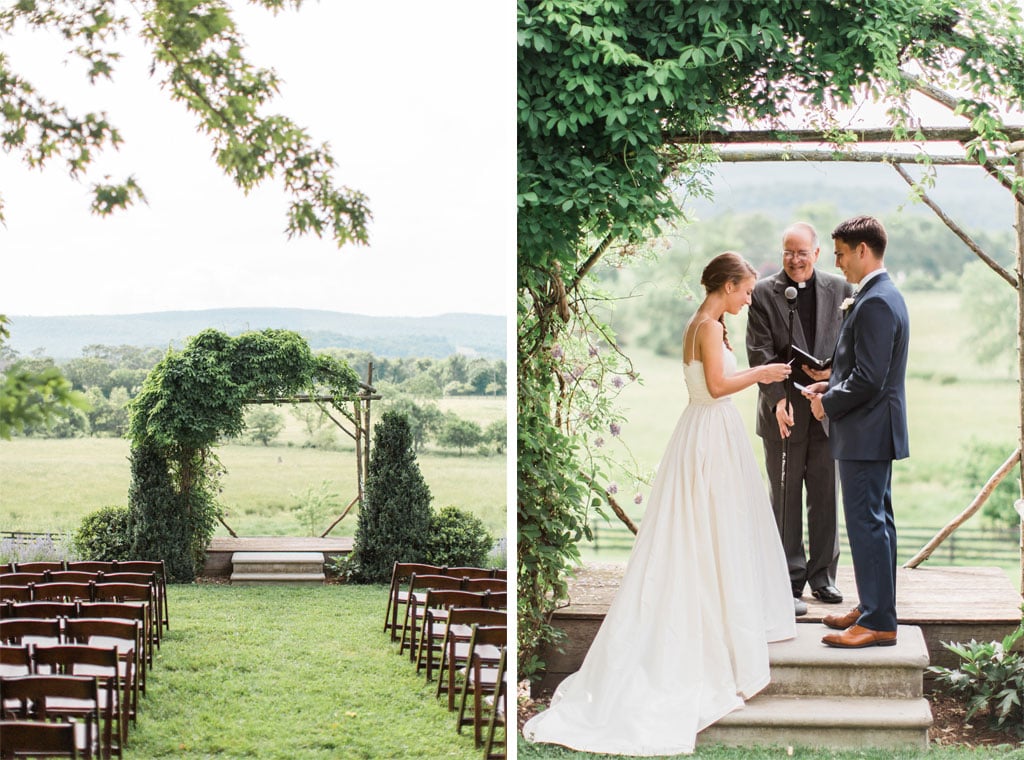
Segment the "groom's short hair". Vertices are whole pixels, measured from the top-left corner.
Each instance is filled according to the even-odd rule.
[[[883,225],[879,220],[871,216],[864,215],[851,218],[839,224],[831,234],[832,240],[839,239],[851,247],[855,247],[861,243],[866,243],[876,257],[880,259],[884,256],[887,243],[887,235]]]

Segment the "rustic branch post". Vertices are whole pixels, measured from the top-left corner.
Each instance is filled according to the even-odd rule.
[[[1024,451],[1024,205],[1018,196],[1015,200],[1016,255],[1018,322],[1017,326],[1018,354],[1018,440],[1019,451]],[[1024,140],[1013,142],[1007,150],[1015,156],[1015,174],[1018,182],[1024,182]],[[1018,588],[1024,592],[1024,513],[1020,513],[1020,584]],[[1024,501],[1024,464],[1021,463],[1018,493]]]

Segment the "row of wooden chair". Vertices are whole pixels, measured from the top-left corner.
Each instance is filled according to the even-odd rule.
[[[0,588],[20,585],[57,582],[87,582],[92,579],[102,583],[118,582],[146,582],[137,578],[132,581],[130,574],[140,574],[151,575],[157,598],[157,620],[163,628],[169,628],[166,567],[163,561],[137,560],[133,561],[53,561],[0,564]],[[43,579],[24,578],[25,574],[32,575],[43,575]]]
[[[39,637],[43,643],[28,640],[26,635],[19,644],[0,644],[0,719],[22,721],[76,719],[82,729],[77,745],[85,757],[98,756],[109,758],[112,752],[120,757],[128,733],[128,721],[136,721],[139,688],[138,651],[140,632],[137,622],[104,618],[76,620],[69,628],[67,640]]]
[[[2,726],[0,757],[121,757],[130,724],[137,720],[140,693],[145,693],[148,666],[152,666],[152,648],[159,643],[159,631],[168,624],[160,609],[155,587],[165,588],[162,564],[146,578],[151,582],[138,584],[104,583],[99,574],[109,577],[117,572],[113,562],[87,570],[95,575],[89,582],[77,584],[52,600],[17,597],[0,603],[0,719]],[[103,588],[133,586],[145,589],[138,600],[93,601]],[[56,583],[32,583],[23,588],[46,593]],[[51,567],[33,567],[28,570],[54,574],[68,571]],[[10,570],[26,570],[22,565]]]
[[[507,736],[496,743],[497,729],[504,728],[507,697],[504,654],[507,650],[507,602],[506,579],[485,568],[445,568],[417,563],[395,563],[385,616],[384,630],[392,629],[391,641],[400,640],[398,653],[403,655],[408,638],[410,659],[416,663],[417,673],[424,667],[428,683],[433,677],[437,658],[437,697],[446,694],[448,710],[457,712],[456,730],[461,733],[463,726],[473,725],[476,745],[484,748],[484,758],[504,758]],[[456,706],[456,694],[461,676],[461,696]],[[398,623],[399,609],[404,606],[402,623]]]

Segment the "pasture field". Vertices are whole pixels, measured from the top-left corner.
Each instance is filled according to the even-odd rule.
[[[130,476],[128,440],[107,438],[54,439],[20,438],[0,442],[0,530],[51,531],[61,532],[74,529],[84,515],[103,506],[126,505]],[[295,510],[308,487],[317,491],[326,480],[326,491],[337,496],[335,506],[321,517],[317,534],[323,532],[356,495],[354,445],[347,436],[339,435],[340,451],[303,447],[307,437],[301,423],[283,408],[286,427],[275,443],[267,446],[231,442],[215,450],[228,473],[221,480],[225,520],[239,535],[308,535],[309,531]],[[506,534],[506,456],[500,455],[481,456],[469,451],[462,455],[428,446],[418,454],[419,465],[432,494],[435,509],[452,504],[476,514],[497,537]],[[505,416],[505,398],[460,397],[441,401],[438,406],[484,425]],[[335,536],[354,535],[356,523],[355,508],[331,533]],[[378,419],[384,405],[374,406],[374,416]],[[228,533],[219,525],[218,534]]]
[[[956,293],[911,293],[905,294],[911,317],[911,344],[907,384],[911,457],[895,463],[893,484],[897,524],[940,528],[968,505],[983,482],[966,484],[962,475],[971,441],[996,442],[1008,457],[1017,445],[1017,383],[1007,367],[979,366],[964,345],[965,331]],[[637,468],[620,468],[616,474],[621,504],[631,516],[640,517],[646,505],[635,506],[633,496],[638,493],[646,500],[650,483],[638,483],[630,472],[640,472],[650,480],[687,399],[680,359],[660,356],[631,346],[628,351],[642,380],[625,388],[621,397],[625,418],[619,440],[604,436],[610,450],[623,458],[635,457]],[[743,417],[756,457],[763,469],[763,448],[754,431],[756,389],[746,389],[733,398]],[[730,339],[741,365],[746,367],[743,319],[732,319],[728,323]],[[604,551],[599,556],[602,560],[616,559]],[[970,523],[975,525],[982,519],[976,515]],[[1007,477],[1018,477],[1018,469]]]

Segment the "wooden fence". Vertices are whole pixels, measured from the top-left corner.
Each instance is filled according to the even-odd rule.
[[[962,526],[940,545],[925,564],[971,566],[1017,566],[1020,560],[1019,551],[1020,534],[1018,528],[985,528],[977,526]],[[591,520],[590,525],[595,541],[581,545],[590,548],[593,552],[610,554],[627,552],[632,548],[634,536],[623,524],[615,522],[609,523],[602,520]],[[942,527],[902,526],[897,523],[897,562],[902,564],[914,556]],[[845,528],[840,519],[840,538],[842,555],[849,557]]]

